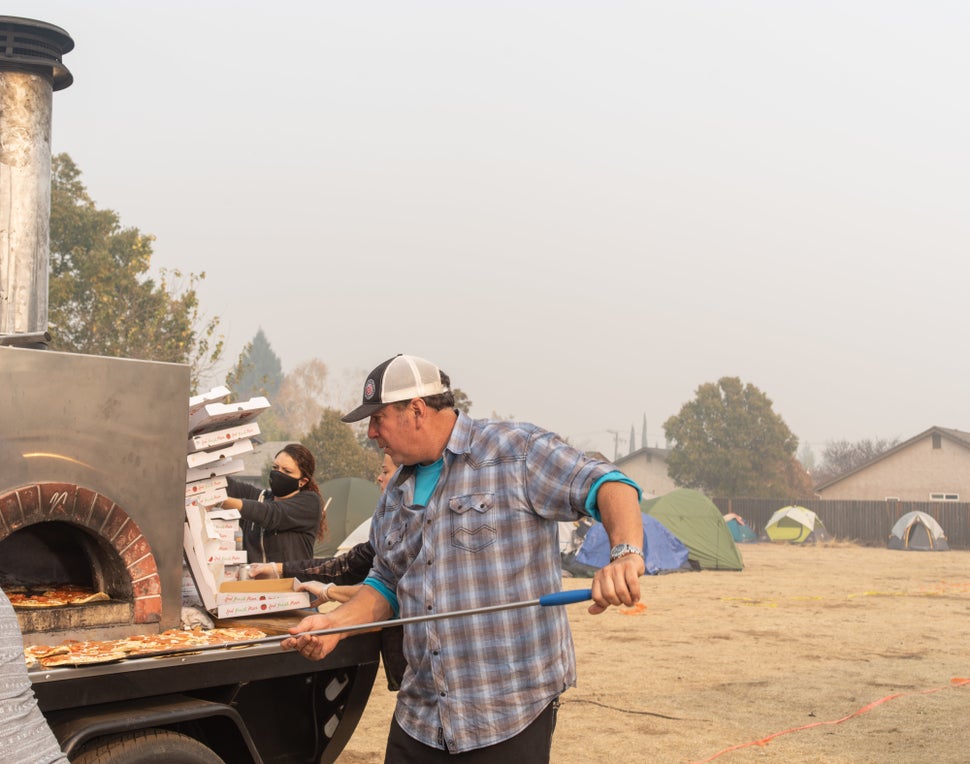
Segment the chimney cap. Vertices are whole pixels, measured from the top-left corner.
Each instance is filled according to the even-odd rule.
[[[74,77],[62,62],[62,56],[74,49],[74,41],[66,31],[52,24],[31,19],[9,16],[0,16],[0,70],[11,70],[26,71],[46,75],[52,82],[53,90],[61,90],[71,85]]]

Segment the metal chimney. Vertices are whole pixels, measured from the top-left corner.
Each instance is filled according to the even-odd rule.
[[[45,347],[48,340],[48,280],[51,165],[51,120],[53,91],[68,87],[74,79],[62,63],[62,57],[75,46],[67,32],[51,24],[24,18],[0,16],[0,345],[17,345],[27,347]]]

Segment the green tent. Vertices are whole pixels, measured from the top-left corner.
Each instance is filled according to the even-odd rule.
[[[689,549],[689,559],[703,569],[739,571],[743,569],[743,562],[739,551],[722,515],[713,502],[700,492],[689,489],[678,489],[659,497],[641,502],[641,510],[659,521]]]
[[[326,515],[328,527],[328,536],[322,541],[318,541],[314,548],[314,557],[331,557],[336,555],[339,544],[362,523],[372,515],[380,497],[380,490],[376,483],[355,477],[345,477],[327,481],[319,487],[326,506]]]

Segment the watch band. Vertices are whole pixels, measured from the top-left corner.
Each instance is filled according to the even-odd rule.
[[[625,543],[623,544],[619,544],[613,547],[610,552],[610,558],[611,562],[630,554],[634,554],[639,555],[642,559],[644,556],[643,551],[639,548]]]

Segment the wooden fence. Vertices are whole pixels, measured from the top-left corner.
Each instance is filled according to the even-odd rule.
[[[829,534],[834,538],[854,541],[866,545],[883,546],[887,544],[892,526],[898,518],[909,511],[923,511],[937,520],[945,532],[949,546],[955,549],[970,549],[970,503],[960,502],[857,501],[824,500],[818,499],[758,499],[748,498],[734,499],[714,498],[714,503],[723,514],[731,512],[738,514],[759,536],[763,536],[765,526],[773,513],[782,507],[796,505],[812,510],[819,516]]]

